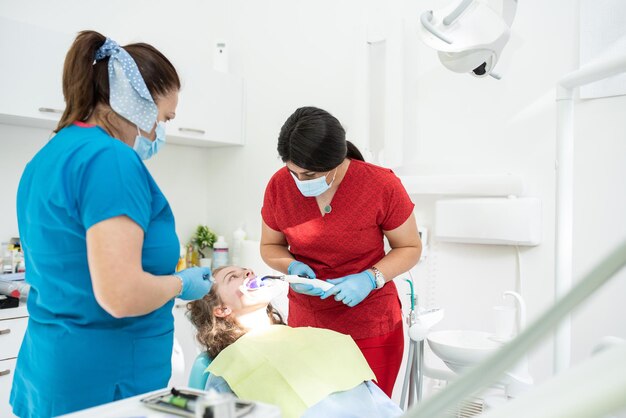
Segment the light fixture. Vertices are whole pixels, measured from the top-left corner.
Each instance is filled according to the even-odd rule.
[[[499,59],[504,48],[510,37],[510,27],[514,19],[517,6],[517,0],[497,0],[502,2],[502,7],[500,11],[496,11],[488,4],[487,0],[462,0],[460,4],[447,7],[438,11],[427,10],[422,13],[420,20],[419,31],[424,42],[429,46],[438,51],[439,59],[446,68],[459,73],[468,73],[477,77],[484,77],[490,75],[495,78],[500,78],[493,70]]]

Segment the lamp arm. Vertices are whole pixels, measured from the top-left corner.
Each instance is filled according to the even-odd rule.
[[[453,23],[467,8],[474,0],[463,0],[450,14],[443,19],[443,24],[447,26]]]
[[[435,28],[431,22],[432,18],[433,18],[433,14],[432,9],[428,11],[424,11],[420,17],[420,21],[423,27],[432,34],[443,41],[449,44],[452,44],[452,40]]]
[[[508,26],[511,27],[516,14],[517,7],[518,3],[518,0],[503,0],[502,11],[502,15],[503,19]]]
[[[518,0],[502,0],[502,15],[503,19],[508,26],[511,27],[516,14],[517,4],[518,6]],[[443,24],[447,26],[451,25],[470,5],[470,4],[476,0],[463,0],[454,10],[443,19]]]

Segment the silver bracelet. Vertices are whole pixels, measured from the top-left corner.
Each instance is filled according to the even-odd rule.
[[[374,272],[375,282],[375,289],[381,289],[386,283],[386,281],[381,271],[376,268],[376,267],[372,266],[370,269]]]

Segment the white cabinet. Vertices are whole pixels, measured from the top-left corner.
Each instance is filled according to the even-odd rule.
[[[180,92],[176,118],[169,123],[167,127],[168,140],[175,143],[200,146],[244,145],[243,118],[244,110],[243,81],[241,77],[204,68],[199,70],[192,67],[181,73],[183,85]]]
[[[55,127],[65,107],[62,92],[62,71],[65,55],[73,39],[70,35],[0,17],[0,81],[0,123],[5,123],[50,128]]]
[[[13,418],[14,416],[11,412],[11,408],[9,404],[9,398],[18,354],[28,321],[27,311],[24,304],[17,308],[0,310],[0,418]]]
[[[74,34],[59,32],[0,16],[0,105],[0,123],[47,128],[55,128],[65,107],[62,91],[62,74],[65,57],[74,39]],[[180,74],[183,85],[180,95],[176,118],[167,127],[168,140],[173,143],[197,146],[219,146],[242,145],[244,141],[244,91],[242,78],[236,75],[218,72],[208,68],[207,60],[196,60],[197,51],[177,48],[175,54],[175,64]]]
[[[27,326],[27,317],[17,317],[19,318],[6,319],[0,321],[0,360],[16,357]]]
[[[9,403],[9,399],[17,358],[11,358],[13,359],[0,360],[0,418],[13,418],[16,416],[11,413],[12,409]]]

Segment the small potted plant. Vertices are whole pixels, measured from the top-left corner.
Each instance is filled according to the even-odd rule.
[[[210,267],[211,261],[210,255],[209,251],[213,248],[213,244],[217,241],[217,236],[208,226],[204,225],[199,225],[192,239],[192,243],[197,249],[198,253],[200,257],[200,265]]]

